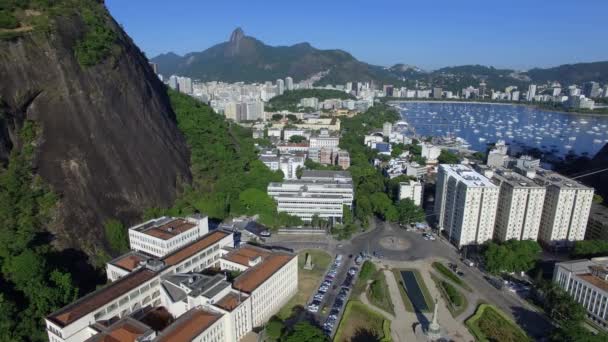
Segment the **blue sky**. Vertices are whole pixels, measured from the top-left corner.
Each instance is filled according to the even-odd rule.
[[[270,45],[288,45],[306,41],[318,48],[327,49],[339,48],[349,52],[362,61],[380,65],[391,65],[399,62],[416,65],[428,69],[451,65],[480,64],[524,69],[536,66],[544,67],[570,63],[608,60],[608,18],[608,0],[567,1],[563,0],[457,1],[432,0],[428,1],[392,0],[343,1],[329,0],[282,1],[270,0],[214,0],[106,0],[106,5],[116,19],[149,57],[171,51],[181,54],[193,51],[200,51],[226,40],[235,27],[241,26],[246,34],[257,38]]]

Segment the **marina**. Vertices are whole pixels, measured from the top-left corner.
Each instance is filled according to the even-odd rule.
[[[418,136],[445,136],[464,141],[471,149],[484,152],[489,144],[502,139],[509,144],[513,152],[534,148],[561,158],[569,153],[593,157],[608,141],[608,116],[582,116],[568,113],[545,111],[526,106],[467,103],[445,103],[409,102],[396,105],[405,121],[409,124],[409,130]]]

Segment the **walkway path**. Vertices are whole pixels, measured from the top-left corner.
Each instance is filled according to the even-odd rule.
[[[395,319],[392,320],[391,329],[392,336],[394,341],[416,341],[417,339],[412,329],[412,324],[418,321],[415,314],[406,310],[403,302],[401,296],[397,281],[395,279],[393,273],[389,270],[384,270],[391,299],[394,305]]]

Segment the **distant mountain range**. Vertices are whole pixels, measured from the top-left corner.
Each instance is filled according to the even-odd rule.
[[[229,41],[218,44],[200,52],[192,52],[182,56],[171,52],[153,57],[151,61],[158,64],[160,73],[167,76],[173,74],[190,77],[204,81],[249,82],[263,82],[291,76],[296,81],[305,79],[318,72],[329,71],[327,75],[319,81],[317,85],[334,84],[343,84],[350,81],[373,81],[379,84],[387,84],[411,86],[415,84],[431,86],[439,86],[449,90],[457,91],[470,85],[477,87],[481,81],[485,81],[487,88],[502,89],[511,85],[523,87],[530,83],[545,83],[549,81],[557,81],[563,85],[581,84],[590,80],[608,84],[608,61],[563,65],[551,68],[535,68],[525,72],[478,65],[468,65],[443,68],[429,72],[412,65],[398,64],[387,68],[362,62],[343,50],[324,50],[316,49],[308,43],[301,43],[290,46],[270,46],[252,37],[246,36],[242,29],[238,28],[232,32]]]

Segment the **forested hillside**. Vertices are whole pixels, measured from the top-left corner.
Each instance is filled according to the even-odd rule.
[[[281,225],[301,225],[300,220],[282,213],[278,215],[275,201],[265,193],[269,182],[283,180],[282,171],[273,172],[258,160],[250,130],[228,121],[222,116],[217,114],[208,106],[188,96],[170,90],[171,102],[177,116],[178,126],[185,136],[191,152],[191,167],[193,182],[176,201],[172,209],[150,209],[146,216],[153,217],[163,214],[180,215],[191,213],[197,210],[213,218],[222,219],[228,216],[249,215],[260,215],[260,222],[271,227],[277,227]]]

